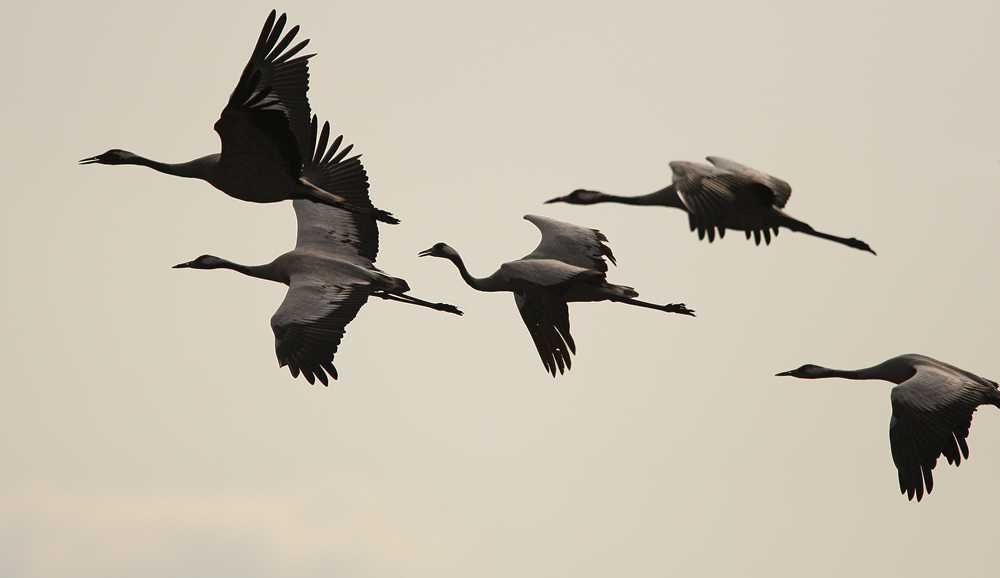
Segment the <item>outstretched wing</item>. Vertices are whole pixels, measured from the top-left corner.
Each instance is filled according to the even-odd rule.
[[[575,353],[575,344],[570,332],[568,304],[553,292],[541,288],[527,287],[521,292],[515,292],[514,297],[521,316],[531,336],[545,368],[555,378],[557,369],[560,374],[571,368],[571,353]]]
[[[524,259],[503,263],[499,269],[499,273],[508,283],[518,286],[525,284],[546,287],[554,287],[577,277],[589,277],[602,280],[606,274],[592,269],[569,264],[557,259]]]
[[[293,278],[282,304],[271,318],[271,324],[275,337],[275,348],[280,367],[287,366],[294,378],[302,373],[311,385],[317,379],[324,385],[328,385],[327,374],[335,380],[339,376],[332,362],[347,326],[366,302],[370,293],[366,286],[349,284],[332,285],[327,281],[309,278]]]
[[[669,163],[672,170],[673,184],[690,215],[700,220],[716,220],[734,207],[736,203],[736,195],[734,191],[747,183],[744,179],[727,171],[703,164],[684,161],[674,161]]]
[[[304,158],[312,152],[309,147],[310,109],[306,95],[308,88],[308,60],[312,54],[292,59],[309,41],[305,40],[286,51],[298,31],[298,26],[293,27],[282,39],[281,34],[286,21],[285,13],[275,20],[276,12],[272,10],[263,28],[253,53],[215,127],[222,141],[221,163],[234,158],[254,159],[263,153],[276,157],[289,174],[298,175]]]
[[[963,457],[968,458],[969,450],[966,442],[973,414],[977,407],[985,403],[997,403],[996,383],[983,380],[987,385],[928,364],[920,364],[914,376],[891,390],[892,413],[889,435],[893,460],[897,468],[901,492],[906,493],[909,499],[922,499],[925,487],[928,494],[933,488],[932,472],[939,456],[944,455],[949,463],[960,464]]]
[[[778,208],[783,208],[789,199],[792,191],[790,186],[787,182],[737,162],[715,156],[707,156],[707,160],[712,163],[715,167],[740,175],[752,181],[762,184],[768,188],[773,192],[773,198],[772,205]]]
[[[767,186],[744,175],[704,164],[681,161],[670,162],[673,173],[673,182],[677,191],[689,214],[689,223],[691,230],[698,229],[700,239],[707,233],[710,241],[714,240],[715,230],[717,227],[721,237],[724,233],[724,225],[727,215],[736,214],[751,208],[770,208],[774,199],[774,192]]]
[[[372,265],[378,253],[378,230],[376,221],[368,216],[327,205],[304,200],[294,200],[293,204],[298,219],[298,231],[296,248],[308,248],[368,267]],[[338,151],[343,139],[338,136],[327,148],[330,133],[329,123],[325,123],[317,141],[317,120],[314,116],[311,126],[309,156],[302,170],[302,177],[317,187],[343,197],[346,203],[361,209],[373,209],[368,193],[369,185],[366,172],[357,155],[350,158],[345,158],[354,145],[349,145]]]
[[[612,263],[617,264],[610,248],[603,243],[608,240],[600,231],[536,215],[525,215],[524,219],[536,224],[542,235],[542,239],[534,251],[521,260],[553,259],[582,268],[604,272],[608,270],[604,256],[608,257]]]

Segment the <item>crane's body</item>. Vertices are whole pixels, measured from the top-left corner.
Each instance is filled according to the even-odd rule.
[[[941,361],[920,354],[904,354],[871,367],[857,370],[837,370],[809,364],[776,375],[812,379],[835,377],[856,380],[882,380],[897,384],[891,392],[890,444],[894,463],[897,469],[901,492],[920,501],[925,491],[931,493],[933,486],[932,472],[939,456],[944,455],[949,463],[959,466],[963,457],[968,459],[969,451],[966,441],[974,412],[981,405],[1000,406],[1000,394],[997,383]]]
[[[419,256],[433,256],[449,259],[455,264],[465,282],[476,290],[489,292],[506,291],[514,294],[516,304],[546,369],[554,377],[571,368],[571,353],[575,353],[575,343],[570,333],[567,303],[609,300],[669,312],[694,315],[684,304],[658,305],[637,300],[638,292],[630,287],[608,283],[606,279],[607,265],[605,257],[615,262],[611,249],[603,243],[608,239],[599,231],[535,215],[524,215],[525,219],[536,225],[542,233],[542,240],[533,252],[518,260],[502,264],[498,270],[488,277],[478,278],[471,275],[458,252],[444,243],[438,243],[431,248],[421,252]]]
[[[781,227],[832,241],[875,254],[867,244],[855,238],[842,238],[817,231],[809,225],[790,216],[783,209],[791,194],[791,187],[784,181],[741,164],[719,157],[709,156],[708,160],[714,165],[681,161],[670,162],[673,183],[658,191],[645,195],[626,197],[605,194],[597,191],[578,189],[566,196],[552,199],[546,203],[564,202],[574,204],[616,203],[643,206],[660,206],[678,208],[688,213],[690,229],[698,231],[699,238],[714,241],[717,231],[720,238],[724,237],[726,229],[744,231],[748,240],[752,235],[759,246],[762,238],[769,245],[772,232],[776,237]]]
[[[119,149],[112,149],[100,155],[81,160],[80,164],[133,165],[145,166],[166,174],[203,180],[230,196],[248,202],[267,203],[298,199],[306,199],[359,213],[387,223],[399,223],[388,213],[374,208],[364,209],[350,205],[337,190],[329,191],[303,178],[303,162],[312,152],[308,147],[311,114],[306,94],[308,87],[308,59],[314,55],[292,58],[306,46],[306,40],[287,50],[298,31],[298,26],[293,27],[285,36],[281,36],[286,20],[284,13],[275,21],[276,13],[272,10],[263,28],[252,55],[214,128],[221,138],[222,151],[182,163],[162,163]]]

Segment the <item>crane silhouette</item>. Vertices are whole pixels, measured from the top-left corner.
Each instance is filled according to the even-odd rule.
[[[256,266],[241,265],[212,255],[203,255],[192,261],[175,265],[174,268],[212,269],[227,268],[252,277],[279,282],[290,286],[284,300],[271,319],[279,365],[288,367],[294,378],[302,373],[311,385],[317,380],[328,386],[327,374],[335,380],[338,375],[332,361],[347,327],[370,296],[403,302],[461,315],[461,311],[453,305],[429,302],[404,294],[410,289],[405,280],[388,275],[373,266],[378,250],[377,222],[351,211],[305,200],[294,200],[293,204],[298,223],[296,247],[270,263]],[[343,137],[339,137],[327,148],[330,124],[325,122],[314,152],[303,169],[303,177],[319,186],[338,190],[353,207],[367,209],[372,207],[368,194],[367,176],[358,156],[345,159],[352,144],[337,153]],[[314,116],[311,129],[311,140],[315,142],[318,122]]]
[[[272,10],[266,21],[251,57],[214,128],[221,138],[222,152],[175,164],[157,162],[120,149],[112,149],[100,155],[81,160],[80,164],[131,165],[145,166],[166,174],[203,180],[230,196],[244,201],[268,203],[292,199],[307,199],[366,215],[384,222],[395,224],[399,221],[383,210],[351,206],[336,189],[331,192],[303,178],[303,160],[313,152],[309,149],[310,129],[310,109],[306,95],[308,88],[308,59],[315,55],[295,57],[308,43],[306,39],[286,51],[300,28],[296,25],[282,39],[281,34],[286,21],[285,13],[275,20],[276,12]]]
[[[981,405],[989,404],[1000,407],[1000,394],[997,383],[943,362],[918,354],[905,354],[890,359],[872,367],[855,370],[837,370],[809,364],[775,375],[811,379],[837,377],[856,380],[884,380],[897,384],[891,391],[892,412],[889,433],[892,457],[897,469],[901,493],[906,493],[909,499],[921,500],[925,490],[929,494],[933,487],[932,471],[942,453],[949,462],[959,466],[963,457],[968,459],[969,451],[966,441],[974,412]]]
[[[607,264],[604,257],[617,264],[611,250],[604,242],[608,239],[599,231],[536,215],[524,215],[525,219],[536,225],[542,234],[541,242],[533,252],[518,260],[505,263],[488,278],[476,278],[471,275],[457,251],[444,243],[438,243],[418,255],[446,258],[453,262],[468,285],[477,290],[486,292],[511,291],[522,318],[532,338],[546,370],[554,376],[571,368],[571,353],[575,353],[575,343],[570,333],[568,303],[606,300],[664,311],[694,316],[694,312],[682,304],[658,305],[637,300],[638,293],[631,287],[611,284],[606,281]]]
[[[817,231],[809,225],[786,214],[783,210],[791,194],[791,186],[786,182],[736,162],[713,156],[706,157],[714,166],[683,161],[670,162],[673,183],[658,191],[645,195],[626,197],[609,195],[596,191],[577,189],[567,196],[551,199],[545,203],[563,202],[584,205],[608,202],[635,205],[652,205],[678,208],[688,212],[691,231],[698,230],[699,239],[707,238],[714,242],[716,231],[721,239],[726,229],[743,230],[748,240],[752,234],[758,246],[762,239],[770,244],[772,230],[776,237],[780,227],[836,242],[857,249],[876,254],[866,243],[854,238],[842,238]]]

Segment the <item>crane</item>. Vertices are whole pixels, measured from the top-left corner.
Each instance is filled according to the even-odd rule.
[[[294,57],[307,45],[308,39],[285,51],[299,30],[297,25],[281,38],[287,15],[283,14],[277,20],[273,9],[265,23],[251,57],[214,128],[221,138],[222,152],[201,157],[188,162],[172,164],[154,161],[120,149],[112,149],[100,155],[80,160],[80,164],[129,165],[145,166],[166,174],[203,180],[230,196],[244,201],[268,203],[291,199],[307,199],[367,215],[381,221],[394,224],[399,221],[384,211],[351,206],[338,191],[328,191],[302,177],[303,161],[309,155],[310,109],[306,95],[308,87],[308,61],[313,55]]]
[[[675,313],[694,316],[694,311],[681,304],[658,305],[637,300],[638,293],[631,287],[606,282],[607,264],[604,257],[616,264],[612,251],[604,242],[608,240],[600,231],[536,215],[525,215],[524,219],[536,225],[542,234],[541,242],[534,251],[519,260],[503,263],[495,273],[485,278],[473,278],[456,250],[444,243],[438,243],[418,255],[449,259],[455,265],[468,285],[477,290],[487,292],[508,291],[513,293],[517,307],[547,371],[554,377],[571,368],[571,354],[576,352],[575,343],[570,333],[568,303],[606,300]]]
[[[296,247],[267,264],[255,266],[242,265],[211,255],[203,255],[192,261],[179,264],[173,268],[211,269],[226,268],[253,277],[287,284],[289,288],[283,301],[271,319],[279,365],[288,367],[294,378],[302,373],[311,385],[317,380],[328,386],[327,374],[335,380],[338,376],[332,360],[348,325],[371,295],[461,315],[461,311],[453,305],[429,302],[404,294],[410,289],[405,280],[388,275],[373,266],[378,250],[377,223],[370,218],[339,208],[299,199],[292,202],[298,222]],[[311,141],[316,143],[314,153],[303,168],[303,177],[320,187],[338,190],[352,207],[371,209],[367,176],[358,156],[345,159],[353,144],[338,152],[343,137],[339,137],[327,148],[330,124],[325,122],[317,143],[316,136],[318,121],[314,116],[311,128]]]
[[[811,379],[837,377],[856,380],[885,380],[896,384],[890,395],[892,409],[889,432],[892,457],[897,469],[901,493],[920,501],[925,491],[931,493],[933,486],[932,472],[939,456],[943,454],[950,464],[960,465],[962,458],[968,458],[969,450],[966,441],[974,412],[981,405],[989,404],[1000,408],[1000,394],[997,383],[935,359],[920,354],[905,354],[890,359],[872,367],[855,370],[837,370],[810,364],[775,375]]]
[[[585,205],[607,202],[636,205],[652,205],[678,208],[688,212],[690,229],[698,231],[699,239],[708,238],[710,243],[715,240],[716,229],[720,238],[724,237],[726,229],[743,230],[748,240],[752,234],[758,246],[763,238],[767,245],[771,240],[771,230],[777,237],[780,227],[836,242],[857,249],[875,254],[868,244],[855,238],[843,238],[817,231],[809,225],[786,214],[783,210],[791,194],[791,187],[787,182],[733,161],[714,156],[708,156],[711,165],[682,161],[671,162],[672,184],[658,191],[645,195],[626,197],[608,195],[597,191],[578,189],[566,196],[551,199],[545,203],[562,202]]]

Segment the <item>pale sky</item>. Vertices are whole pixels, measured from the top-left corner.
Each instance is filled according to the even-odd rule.
[[[1000,3],[934,3],[288,2],[279,6],[310,40],[311,108],[364,157],[374,203],[404,221],[382,230],[378,267],[407,280],[415,297],[458,304],[464,317],[373,299],[350,325],[335,361],[341,378],[326,389],[278,368],[269,321],[286,287],[227,272],[170,269],[207,252],[249,265],[267,262],[295,245],[291,204],[256,205],[233,200],[204,182],[169,177],[142,167],[79,166],[76,161],[117,147],[170,163],[219,151],[214,125],[273,5],[257,2],[15,2],[6,4],[0,26],[5,203],[0,215],[5,297],[0,303],[0,575],[18,578],[337,577],[357,578],[995,576],[1000,497],[1000,411],[986,406],[972,420],[970,459],[957,469],[939,460],[933,493],[917,504],[900,495],[888,445],[889,383],[773,377],[806,362],[851,370],[903,353],[921,353],[1000,380],[1000,243]],[[417,259],[417,252],[445,240],[480,277],[533,250],[540,238],[527,212],[603,230],[619,261],[608,281],[635,287],[648,302],[684,302],[699,313],[694,319],[608,303],[570,305],[577,354],[571,371],[555,380],[546,374],[510,295],[476,293],[441,259]],[[707,154],[727,157],[784,179],[794,187],[786,212],[826,233],[868,241],[878,256],[788,231],[760,248],[735,231],[711,244],[690,233],[682,211],[656,207],[543,205],[545,200],[583,187],[626,196],[652,192],[670,183],[670,160],[701,161]]]

